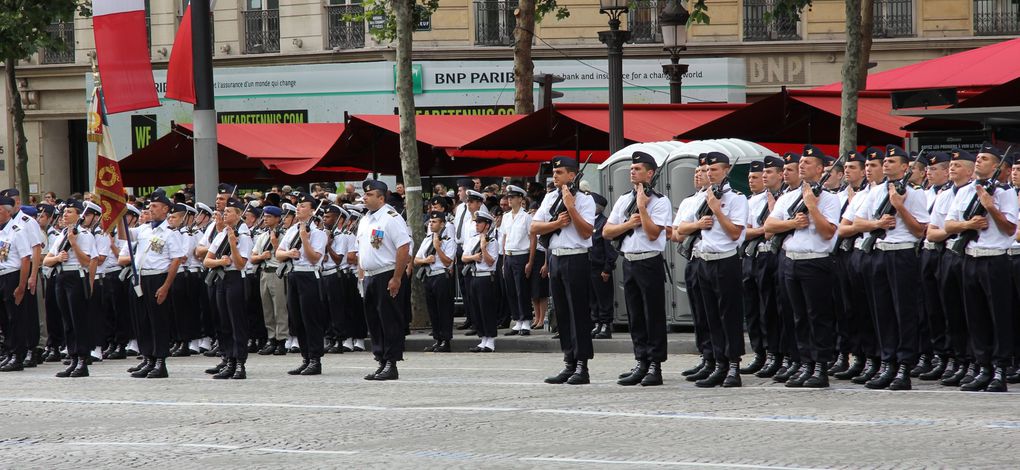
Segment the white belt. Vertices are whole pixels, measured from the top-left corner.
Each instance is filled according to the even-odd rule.
[[[990,257],[1002,255],[1007,253],[1007,249],[996,249],[978,248],[974,248],[968,247],[965,251],[965,255],[977,258],[980,257]]]
[[[506,253],[507,256],[511,256],[528,255],[529,251],[528,250],[520,251],[509,251],[509,249]]]
[[[926,241],[923,244],[923,249],[930,250],[934,250],[938,249],[938,247],[939,243]]]
[[[474,277],[487,277],[492,275],[494,273],[491,271],[479,271],[471,274]]]
[[[292,271],[295,272],[317,272],[319,271],[319,267],[315,266],[293,266]]]
[[[634,262],[652,258],[660,255],[662,252],[652,251],[647,252],[631,253],[624,253],[623,255],[626,260]]]
[[[770,252],[771,250],[771,239],[759,244],[757,247],[757,253],[761,253]]]
[[[143,269],[139,270],[139,275],[142,276],[150,276],[162,274],[166,274],[167,272],[166,270],[156,269]]]
[[[18,272],[21,268],[7,268],[9,269],[0,270],[0,276],[3,276],[9,274]]]
[[[226,272],[231,272],[238,271],[238,269],[234,267],[230,266],[232,267],[227,267],[223,268],[223,271]]]
[[[427,275],[427,277],[433,277],[445,274],[448,272],[444,269],[440,269],[438,270],[434,270],[430,271]]]
[[[559,256],[557,257],[575,255],[587,253],[590,250],[587,248],[558,248],[556,249],[552,249],[551,252],[553,256]]]
[[[694,251],[693,256],[701,259],[707,261],[712,261],[724,259],[734,256],[738,253],[736,249],[732,249],[724,252],[704,252],[697,250]]]
[[[321,274],[324,276],[328,276],[337,273],[337,268],[330,268],[332,269],[327,269],[322,271]]]
[[[864,246],[863,245],[865,239],[862,237],[863,238],[859,238],[855,241],[854,246],[855,249],[860,249]]]
[[[824,258],[830,256],[830,253],[820,252],[798,252],[786,251],[785,254],[786,257],[791,260],[808,260]]]
[[[915,246],[915,242],[906,242],[898,243],[884,242],[880,241],[875,243],[875,248],[882,251],[897,251],[909,249],[913,249]]]
[[[1013,256],[1020,255],[1020,247],[1013,247],[1008,250],[1008,255]]]
[[[373,276],[387,272],[395,270],[395,265],[388,265],[390,266],[385,266],[381,268],[373,270],[365,270],[365,277]]]

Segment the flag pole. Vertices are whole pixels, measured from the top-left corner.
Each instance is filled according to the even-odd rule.
[[[215,199],[216,188],[219,183],[218,151],[213,76],[210,0],[195,0],[190,2],[192,26],[192,45],[196,101],[193,114],[194,126],[194,166],[195,200],[210,202]]]

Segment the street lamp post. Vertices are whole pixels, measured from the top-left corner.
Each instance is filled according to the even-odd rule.
[[[664,50],[669,52],[671,63],[662,66],[664,74],[669,78],[670,92],[670,103],[677,104],[682,103],[682,76],[688,72],[689,64],[679,64],[680,52],[686,50],[687,36],[687,25],[691,15],[683,6],[680,0],[673,0],[660,12],[659,19],[663,35]]]
[[[608,50],[608,66],[609,94],[608,98],[609,110],[609,138],[610,154],[615,153],[623,148],[624,144],[623,129],[623,85],[622,64],[623,46],[631,37],[630,31],[620,29],[620,16],[628,11],[628,0],[600,0],[600,13],[605,13],[610,17],[609,24],[610,30],[598,32],[600,41],[606,45]]]

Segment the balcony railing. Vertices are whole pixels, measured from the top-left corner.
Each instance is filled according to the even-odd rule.
[[[242,12],[243,16],[245,36],[244,54],[276,53],[280,51],[280,23],[279,10],[251,10]]]
[[[352,16],[365,14],[363,5],[351,4],[353,5],[327,5],[328,37],[328,48],[333,49],[356,49],[365,47],[365,24],[364,20],[356,21],[346,19]]]
[[[631,32],[631,42],[636,43],[647,43],[651,44],[663,42],[661,28],[659,24],[659,14],[665,6],[665,0],[637,0],[632,4],[628,13],[628,28]]]
[[[40,52],[41,63],[46,64],[66,64],[75,62],[75,35],[73,22],[60,22],[49,25],[47,29],[51,37],[62,40],[65,47],[58,49],[45,49]]]
[[[874,7],[873,38],[889,38],[910,37],[914,36],[913,23],[913,0],[875,0]]]
[[[1020,34],[1020,15],[1018,11],[1020,4],[1010,0],[974,0],[974,35],[1013,35]]]
[[[483,0],[474,2],[475,8],[475,44],[486,46],[508,46],[513,44],[516,25],[516,20],[514,12],[518,5],[517,0]]]
[[[793,18],[785,15],[776,16],[766,19],[768,14],[774,11],[775,0],[744,0],[743,36],[745,41],[764,41],[787,40],[800,40],[797,21]]]

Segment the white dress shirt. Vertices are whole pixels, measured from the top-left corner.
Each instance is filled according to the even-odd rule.
[[[666,246],[666,231],[662,230],[654,241],[648,239],[642,227],[637,227],[631,235],[625,237],[620,245],[620,253],[641,253],[654,251],[659,252],[664,251]],[[665,227],[669,225],[672,212],[672,207],[668,198],[664,196],[653,196],[648,201],[647,211],[654,225]],[[607,220],[608,224],[620,224],[626,222],[628,218],[626,213],[635,197],[633,189],[631,192],[621,195],[615,203]]]
[[[979,231],[978,239],[968,244],[968,248],[989,249],[1008,249],[1014,241],[1012,234],[1005,234],[1000,231],[997,225],[991,217],[986,215],[989,227]],[[1016,224],[1018,219],[1018,200],[1016,191],[1011,188],[1003,188],[999,187],[992,195],[995,200],[995,205],[1010,223]],[[965,221],[964,213],[975,195],[976,182],[973,182],[959,189],[953,201],[949,212],[946,220]]]
[[[592,244],[591,237],[583,238],[579,235],[573,222],[552,236],[549,246],[549,250],[564,249],[570,249],[591,248]],[[589,195],[579,191],[575,195],[575,208],[578,214],[589,224],[594,226],[595,214],[595,207],[594,199]],[[550,210],[561,192],[558,190],[547,193],[533,218],[534,221],[543,222],[549,222],[551,218]]]

